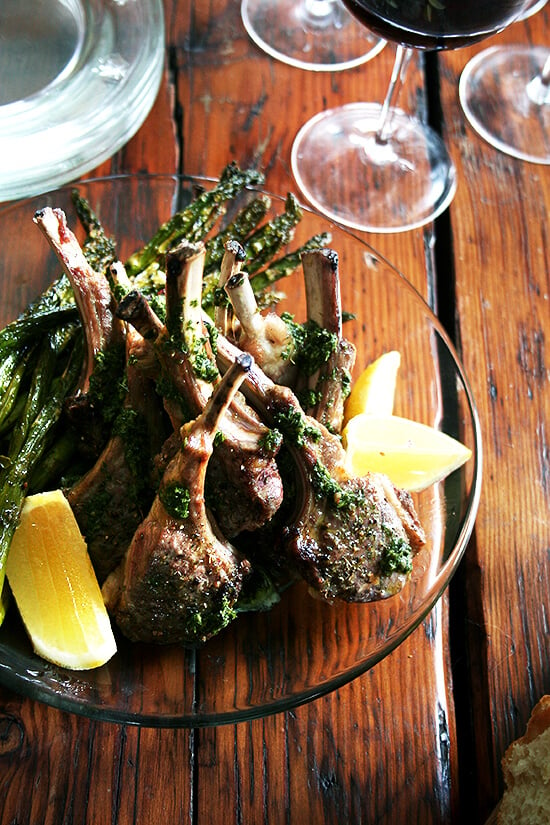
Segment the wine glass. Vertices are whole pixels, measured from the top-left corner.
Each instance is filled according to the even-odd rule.
[[[527,0],[388,0],[343,0],[346,7],[366,26],[380,36],[397,43],[396,59],[384,103],[356,103],[342,106],[317,114],[301,128],[292,146],[291,163],[298,187],[316,209],[348,227],[377,232],[398,232],[422,226],[441,214],[451,201],[456,189],[456,172],[440,136],[425,124],[395,106],[395,102],[404,79],[408,62],[415,49],[450,49],[467,45],[497,32],[513,21],[527,5]]]
[[[543,46],[504,45],[488,48],[470,60],[462,73],[459,85],[459,97],[466,116],[471,125],[486,141],[499,150],[518,159],[541,164],[550,164],[550,48]],[[533,0],[518,19],[525,19],[538,11],[546,4],[547,0]]]
[[[347,69],[362,64],[376,56],[385,45],[385,41],[366,29],[350,14],[339,0],[242,0],[241,15],[246,30],[253,41],[273,58],[298,68],[317,71],[331,71]]]

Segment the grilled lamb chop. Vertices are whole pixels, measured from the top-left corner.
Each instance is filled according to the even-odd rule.
[[[200,644],[224,628],[235,616],[235,605],[250,566],[220,534],[207,513],[204,497],[205,477],[216,433],[252,359],[243,354],[226,373],[199,417],[182,428],[182,448],[169,464],[149,514],[137,531],[122,563],[108,578],[103,586],[104,600],[124,634],[134,641],[169,643]]]
[[[290,389],[273,383],[255,364],[247,375],[242,388],[265,419],[282,432],[296,469],[296,505],[283,530],[285,548],[303,577],[318,595],[325,599],[363,602],[386,598],[398,592],[406,582],[412,566],[412,557],[425,542],[425,535],[417,517],[411,497],[405,492],[397,489],[385,475],[373,473],[359,479],[349,475],[345,467],[345,456],[340,440],[314,419],[305,415],[297,399]],[[218,355],[222,367],[234,363],[240,351],[220,335],[218,342]]]
[[[220,379],[204,328],[200,304],[202,277],[203,244],[193,245],[185,243],[167,256],[167,277],[166,290],[167,326],[162,325],[142,295],[130,292],[121,303],[118,310],[120,316],[134,325],[145,339],[151,342],[169,386],[165,399],[165,406],[177,431],[186,420],[200,414],[206,405],[215,385]],[[208,474],[208,490],[216,518],[224,535],[230,538],[245,530],[253,530],[271,519],[280,506],[283,495],[282,483],[275,460],[278,445],[272,441],[268,444],[269,430],[239,394],[232,400],[228,413],[220,423],[220,434]]]
[[[112,434],[98,459],[92,467],[66,494],[81,531],[86,538],[88,550],[100,584],[120,561],[129,544],[136,529],[149,509],[154,496],[153,457],[159,452],[168,433],[165,414],[157,399],[153,385],[143,370],[139,368],[131,354],[142,342],[137,332],[129,326],[126,336],[127,356],[126,373],[127,391],[123,409],[115,424]]]
[[[122,370],[124,355],[124,326],[115,314],[115,304],[106,275],[95,272],[89,264],[76,237],[68,226],[65,214],[62,210],[47,207],[35,212],[34,221],[42,231],[59,260],[70,281],[81,318],[86,342],[86,351],[77,391],[74,396],[66,405],[67,413],[81,435],[81,445],[84,452],[96,458],[105,443],[108,434],[103,419],[97,415],[89,395],[91,378],[99,355],[110,360],[113,366]]]
[[[305,411],[323,424],[332,432],[337,433],[341,431],[344,412],[344,402],[349,391],[351,374],[355,361],[356,351],[354,345],[343,337],[338,258],[337,252],[330,249],[309,250],[301,255],[306,293],[307,315],[309,324],[331,336],[334,343],[326,360],[307,376],[307,386],[312,397],[312,405],[305,407]]]
[[[115,304],[107,277],[94,271],[89,265],[75,236],[69,229],[63,211],[47,208],[36,213],[35,219],[59,258],[69,279],[82,320],[87,352],[80,380],[78,397],[72,400],[71,410],[89,410],[90,383],[96,359],[114,350],[121,363],[125,360],[127,388],[122,411],[117,411],[113,431],[107,436],[104,421],[94,428],[96,449],[99,454],[93,465],[66,494],[81,531],[86,537],[89,553],[96,573],[100,582],[118,564],[129,543],[136,528],[149,508],[153,495],[150,477],[149,459],[158,452],[166,435],[166,422],[150,381],[133,364],[135,359],[129,356],[140,343],[137,332],[128,329],[115,314]],[[112,266],[119,278],[124,275],[122,264]],[[87,427],[82,438],[89,438]]]

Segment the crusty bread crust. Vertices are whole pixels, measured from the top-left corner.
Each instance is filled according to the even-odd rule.
[[[544,695],[533,709],[529,720],[527,726],[525,735],[516,741],[526,744],[530,742],[550,727],[550,695]]]
[[[510,825],[510,823],[520,823],[541,825],[550,821],[548,789],[548,768],[543,769],[544,762],[548,766],[550,719],[550,695],[544,695],[533,709],[526,728],[525,734],[510,744],[502,759],[503,774],[506,788],[500,804],[493,814],[498,825]],[[536,811],[544,812],[542,820]],[[535,745],[530,744],[539,739]]]

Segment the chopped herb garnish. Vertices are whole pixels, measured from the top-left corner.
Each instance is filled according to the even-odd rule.
[[[184,486],[176,482],[163,486],[159,490],[159,497],[162,504],[169,515],[180,520],[186,520],[189,516],[190,494],[188,489]]]

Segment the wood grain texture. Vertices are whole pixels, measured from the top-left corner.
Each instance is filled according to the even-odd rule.
[[[485,485],[473,543],[466,558],[465,591],[470,668],[468,675],[472,730],[472,787],[476,794],[472,815],[483,823],[502,792],[500,761],[508,743],[522,732],[532,707],[550,685],[548,618],[550,524],[548,520],[548,425],[550,409],[547,349],[550,286],[547,217],[550,206],[550,168],[513,160],[479,139],[467,123],[457,101],[457,80],[469,57],[488,45],[520,41],[548,44],[548,9],[475,48],[447,54],[442,58],[442,93],[446,122],[445,135],[458,168],[459,190],[450,211],[455,259],[456,299],[462,354],[479,406],[485,445]]]
[[[244,724],[197,731],[160,731],[97,723],[71,716],[0,691],[5,749],[0,757],[1,823],[66,823],[201,822],[340,823],[449,822],[456,803],[456,742],[450,686],[446,603],[445,599],[395,653],[364,676],[339,691],[295,711]],[[217,175],[229,159],[256,164],[265,171],[269,188],[283,192],[293,187],[288,161],[291,141],[300,124],[320,107],[360,98],[365,89],[380,98],[391,68],[391,52],[362,70],[336,75],[314,75],[272,63],[250,44],[241,26],[237,3],[167,3],[167,70],[158,101],[140,132],[117,156],[90,175],[135,171],[176,171]],[[425,295],[430,290],[430,230],[375,241]],[[411,104],[421,99],[421,73],[412,71],[408,98]]]
[[[460,676],[460,731],[455,716],[449,647],[449,596],[445,596],[422,625],[382,663],[336,692],[301,707],[252,722],[195,731],[141,729],[80,719],[0,690],[0,824],[8,825],[172,822],[176,823],[367,824],[484,822],[501,793],[500,758],[510,740],[519,735],[538,696],[550,688],[548,645],[548,485],[548,425],[550,409],[547,356],[549,282],[547,216],[550,204],[550,170],[513,161],[484,144],[468,126],[458,104],[457,85],[461,68],[481,46],[439,58],[444,134],[459,170],[459,189],[449,213],[450,246],[445,245],[445,226],[396,235],[369,236],[370,242],[402,270],[421,293],[433,301],[437,278],[450,280],[449,292],[456,304],[441,308],[457,320],[459,346],[478,402],[485,443],[485,486],[476,530],[453,594],[453,619],[464,631],[465,646],[455,667]],[[166,0],[167,43],[165,76],[154,110],[128,146],[90,175],[129,171],[184,172],[216,176],[230,158],[264,169],[269,189],[281,192],[294,188],[289,162],[291,141],[303,122],[322,108],[364,98],[381,99],[390,71],[393,51],[388,47],[368,65],[335,75],[305,72],[270,61],[247,39],[235,0]],[[498,36],[504,40],[548,41],[548,11]],[[402,105],[424,116],[426,107],[421,60],[415,59]]]

